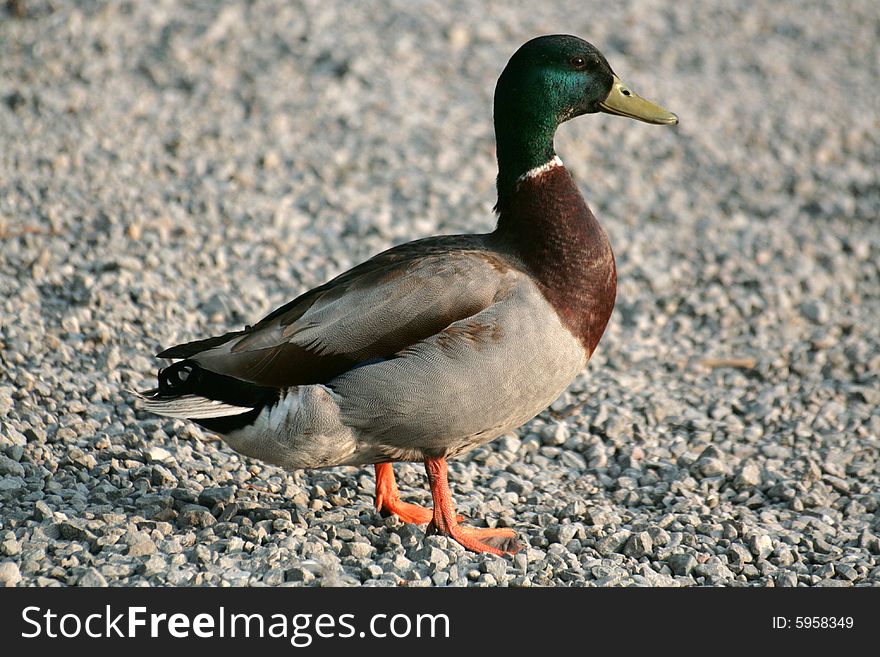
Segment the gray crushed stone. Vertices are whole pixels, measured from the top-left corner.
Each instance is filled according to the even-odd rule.
[[[0,9],[0,586],[240,585],[245,586],[859,586],[880,584],[880,442],[880,197],[877,15],[875,0],[718,2],[506,3],[488,9],[476,1],[363,3],[265,0],[244,3],[24,1],[21,18]],[[681,115],[678,129],[662,129],[604,115],[580,119],[562,127],[556,145],[609,234],[619,262],[618,306],[592,364],[550,408],[519,430],[452,463],[450,478],[459,509],[475,525],[516,527],[527,546],[513,558],[479,555],[374,511],[372,472],[353,468],[290,473],[243,458],[194,425],[141,413],[127,390],[151,386],[159,348],[249,323],[292,297],[393,244],[428,235],[491,230],[495,166],[490,106],[495,80],[512,51],[531,36],[554,32],[576,33],[599,45],[623,80]],[[429,503],[424,474],[417,464],[396,467],[405,499]]]

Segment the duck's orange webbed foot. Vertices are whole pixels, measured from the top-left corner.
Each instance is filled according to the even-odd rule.
[[[433,517],[432,511],[419,505],[402,501],[399,493],[394,474],[392,463],[381,463],[375,465],[376,479],[376,492],[375,505],[377,510],[384,515],[394,514],[399,517],[401,521],[416,524],[425,524],[431,522]]]
[[[456,523],[447,527],[445,531],[438,530],[432,521],[426,532],[447,535],[467,549],[476,552],[487,552],[501,556],[518,552],[523,546],[518,540],[515,530],[504,528],[478,528],[466,527]]]
[[[464,527],[459,524],[460,517],[455,514],[447,479],[447,465],[444,458],[429,458],[424,461],[434,501],[434,512],[427,533],[435,533],[448,536],[466,548],[475,552],[486,552],[501,556],[515,553],[522,548],[522,544],[518,541],[516,532],[508,528],[489,529]]]

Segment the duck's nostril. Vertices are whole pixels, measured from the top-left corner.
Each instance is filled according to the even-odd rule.
[[[631,94],[630,90],[624,89],[622,90],[622,94],[626,96],[630,96]]]

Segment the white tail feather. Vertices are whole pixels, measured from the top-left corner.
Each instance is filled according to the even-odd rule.
[[[138,392],[132,391],[142,401],[145,410],[163,416],[184,419],[204,419],[224,417],[239,415],[253,410],[252,407],[238,406],[196,395],[184,395],[172,398],[146,396]]]

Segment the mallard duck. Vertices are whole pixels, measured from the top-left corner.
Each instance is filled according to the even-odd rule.
[[[437,236],[395,246],[291,301],[246,329],[167,348],[157,356],[180,360],[159,371],[157,388],[140,393],[145,409],[160,415],[191,420],[219,435],[237,452],[288,469],[375,465],[377,509],[411,523],[429,523],[428,530],[450,537],[469,550],[502,555],[521,547],[512,528],[467,528],[455,511],[447,480],[447,461],[520,426],[555,400],[589,361],[609,321],[616,298],[616,264],[609,241],[553,147],[558,125],[582,114],[605,112],[657,124],[677,124],[677,116],[635,94],[618,78],[597,48],[575,36],[551,35],[528,41],[513,55],[496,84],[494,107],[498,168],[497,228],[491,233]],[[394,477],[393,462],[424,462],[433,499],[433,510],[402,501]]]

